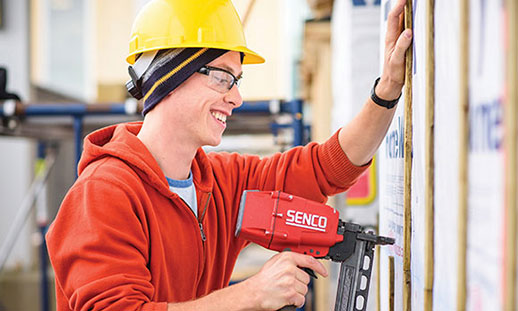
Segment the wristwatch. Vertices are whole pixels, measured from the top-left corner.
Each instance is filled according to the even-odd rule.
[[[375,89],[378,84],[380,80],[379,76],[375,81],[374,85],[371,91],[371,98],[373,102],[382,107],[384,107],[388,109],[392,109],[398,102],[401,96],[401,93],[398,98],[395,99],[390,101],[382,99],[377,96],[375,92]]]

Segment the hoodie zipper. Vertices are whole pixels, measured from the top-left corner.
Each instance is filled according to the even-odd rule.
[[[208,196],[207,197],[202,213],[200,217],[198,217],[198,224],[200,232],[201,240],[201,251],[199,254],[199,261],[200,263],[198,273],[198,284],[201,279],[201,277],[203,274],[205,264],[206,248],[205,242],[206,240],[206,236],[203,224],[202,222],[203,222],[210,200],[212,194],[213,193],[209,192],[207,193],[203,193]],[[204,197],[204,195],[201,196]],[[201,202],[201,197],[200,200]]]
[[[211,195],[211,194],[209,191],[208,195],[201,217],[198,218],[198,223],[200,231],[201,238],[203,243],[206,241],[206,237],[204,229],[202,222],[204,218],[208,205],[210,201]]]
[[[201,242],[202,240],[202,246],[204,246],[204,242],[206,241],[206,236],[204,228],[202,222],[206,213],[211,196],[212,192],[208,192],[208,197],[205,203],[204,209],[203,209],[201,217],[196,217],[196,214],[191,209],[185,201],[179,197],[180,201],[182,201],[186,207],[187,208],[189,209],[196,220],[197,221],[200,232]]]

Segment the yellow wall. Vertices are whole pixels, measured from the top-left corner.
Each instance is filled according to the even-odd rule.
[[[263,99],[283,99],[288,96],[289,76],[286,63],[288,55],[287,50],[288,43],[283,30],[283,1],[275,0],[256,0],[245,26],[245,34],[248,47],[257,52],[266,59],[266,63],[258,65],[249,65],[244,68],[244,77],[240,90],[242,95],[245,100]],[[243,17],[252,0],[232,0],[240,16]]]
[[[96,17],[95,30],[96,36],[97,80],[99,84],[112,84],[123,83],[128,79],[126,57],[128,53],[129,47],[128,43],[132,24],[134,16],[134,6],[132,1],[122,0],[112,0],[108,1],[102,0],[96,0]]]
[[[135,10],[133,1],[121,0],[112,0],[108,1],[96,0],[95,5],[95,12],[96,23],[94,23],[96,38],[96,47],[95,52],[97,92],[98,101],[119,101],[124,99],[127,95],[124,85],[128,79],[126,58],[129,47],[128,43],[132,24],[135,14]]]

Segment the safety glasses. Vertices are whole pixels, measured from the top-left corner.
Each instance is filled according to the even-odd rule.
[[[227,70],[220,68],[208,66],[202,66],[197,72],[208,76],[209,78],[208,86],[212,88],[212,89],[221,93],[225,93],[229,91],[235,84],[238,88],[242,77],[236,78],[232,73]]]

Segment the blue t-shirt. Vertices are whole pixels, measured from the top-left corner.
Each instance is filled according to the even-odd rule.
[[[193,181],[192,174],[189,174],[189,178],[185,180],[177,180],[166,177],[171,191],[179,195],[182,200],[190,207],[196,217],[197,217],[197,204],[196,193]]]

